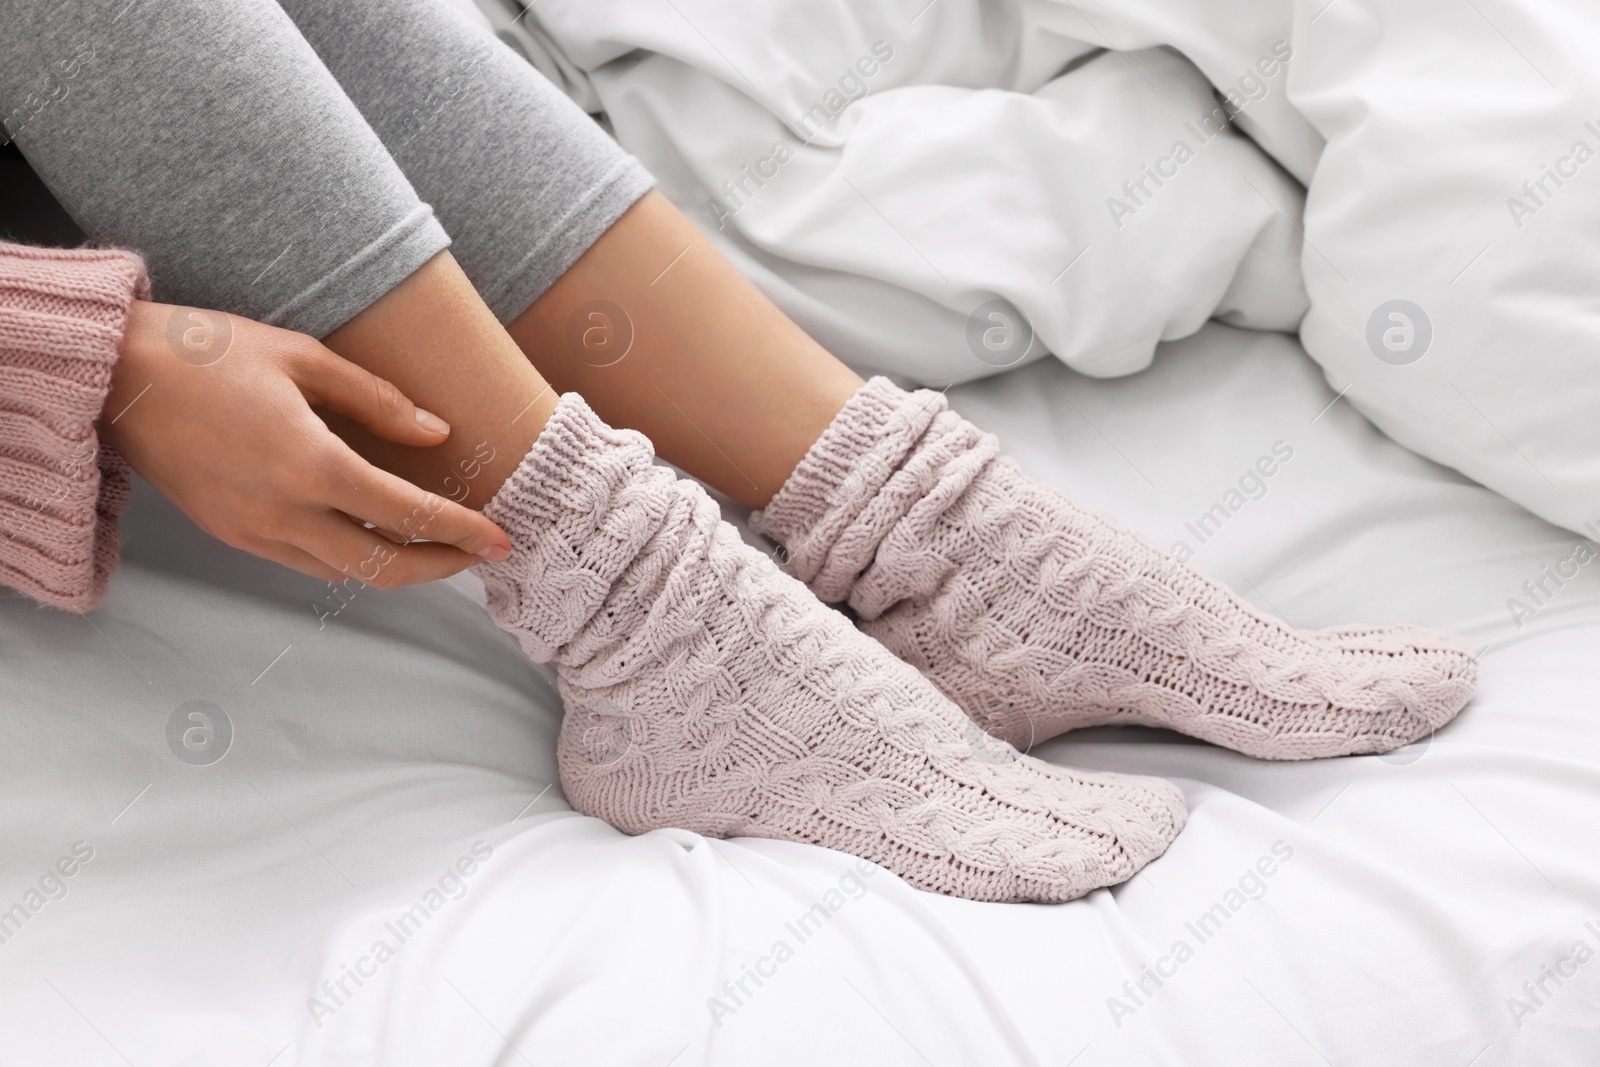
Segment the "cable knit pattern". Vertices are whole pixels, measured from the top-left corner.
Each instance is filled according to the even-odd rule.
[[[713,836],[748,835],[819,844],[873,860],[923,889],[988,901],[1064,901],[1127,878],[1164,850],[1186,819],[1182,794],[1163,780],[1062,770],[989,743],[939,691],[742,541],[701,487],[658,465],[644,436],[610,429],[574,394],[567,394],[521,465],[485,510],[513,539],[508,561],[480,564],[492,614],[534,661],[554,661],[566,712],[557,748],[562,784],[573,807],[632,833],[677,826]]]
[[[87,249],[61,250],[0,243],[0,581],[46,604],[83,612],[99,603],[118,558],[118,520],[130,498],[131,472],[120,456],[100,444],[95,426],[105,402],[131,301],[148,297],[148,283],[140,257],[123,251]]]
[[[988,732],[1021,748],[1074,728],[1107,723],[1166,727],[1264,759],[1300,759],[1388,751],[1417,740],[1450,720],[1470,700],[1476,681],[1476,659],[1450,635],[1409,627],[1332,629],[1306,634],[1262,612],[1107,519],[1026,478],[993,438],[949,410],[942,394],[904,391],[877,377],[852,398],[753,526],[787,546],[790,570],[826,601],[847,600],[865,630],[930,678]]]

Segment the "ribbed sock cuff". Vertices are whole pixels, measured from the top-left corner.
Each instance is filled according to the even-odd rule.
[[[752,515],[751,526],[788,549],[787,569],[827,602],[845,600],[855,576],[870,562],[875,545],[856,545],[853,552],[842,543],[852,524],[913,451],[937,416],[948,408],[944,394],[926,390],[909,393],[883,377],[874,377],[864,384],[829,425],[766,508]]]
[[[564,394],[529,453],[483,511],[509,535],[513,552],[504,562],[480,564],[477,569],[486,586],[490,610],[497,623],[517,635],[526,653],[537,662],[549,662],[586,625],[652,534],[666,505],[656,506],[657,480],[645,477],[653,465],[653,448],[642,434],[610,428],[576,393]]]

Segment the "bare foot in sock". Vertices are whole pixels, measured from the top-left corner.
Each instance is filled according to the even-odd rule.
[[[1389,751],[1427,735],[1455,716],[1475,691],[1476,659],[1451,636],[1414,627],[1354,628],[1305,633],[1263,614],[1223,587],[1057,492],[1032,481],[998,453],[998,441],[948,410],[942,395],[926,391],[910,394],[877,377],[852,398],[755,524],[790,550],[788,568],[826,601],[849,601],[864,629],[918,668],[990,732],[1022,748],[1076,727],[1110,723],[1166,727],[1263,759],[1298,759]]]
[[[1161,779],[1067,771],[1005,750],[1005,759],[969,742],[967,717],[925,680],[739,539],[701,488],[652,463],[650,444],[639,434],[611,430],[573,394],[565,396],[527,458],[484,511],[512,537],[513,555],[504,563],[480,565],[493,615],[535,661],[555,661],[566,714],[558,745],[562,784],[573,807],[633,833],[677,826],[714,836],[748,835],[819,844],[873,860],[923,889],[987,901],[1065,901],[1129,877],[1164,850],[1186,820],[1181,792]]]

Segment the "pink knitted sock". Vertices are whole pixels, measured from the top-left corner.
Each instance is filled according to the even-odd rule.
[[[1449,635],[1408,627],[1333,629],[1306,634],[1262,614],[1224,588],[1105,519],[1025,477],[1011,460],[998,457],[998,441],[947,409],[942,394],[905,392],[877,377],[848,402],[754,525],[789,548],[789,569],[826,602],[848,600],[865,630],[922,671],[988,731],[1022,748],[1080,725],[1137,724],[1170,728],[1259,758],[1298,759],[1388,751],[1419,739],[1451,719],[1472,697],[1476,660]]]
[[[557,749],[562,783],[571,805],[631,833],[675,826],[714,836],[749,835],[820,844],[875,861],[923,889],[990,901],[1064,901],[1127,878],[1164,850],[1186,820],[1181,792],[1163,780],[1065,771],[1004,749],[1000,758],[966,740],[970,722],[939,691],[742,541],[701,487],[656,464],[645,437],[605,426],[576,394],[567,394],[518,470],[484,511],[512,537],[513,553],[506,562],[480,565],[493,616],[536,662],[554,661],[566,710]]]

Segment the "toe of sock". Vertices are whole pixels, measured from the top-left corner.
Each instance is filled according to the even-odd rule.
[[[1440,726],[1462,708],[1475,692],[1478,674],[1477,656],[1457,635],[1418,627],[1398,626],[1385,628],[1332,630],[1322,632],[1343,653],[1360,657],[1389,678],[1417,692],[1420,705],[1425,705],[1435,714],[1442,712],[1444,717],[1433,722]]]
[[[1026,899],[1053,903],[1076,899],[1096,889],[1125,882],[1164,852],[1187,822],[1187,806],[1181,789],[1166,780],[1132,775],[1072,771],[1023,756],[1028,771],[1043,788],[1036,791],[1048,795],[1047,810],[1063,829],[1056,848],[1049,852],[1049,862],[1035,867],[1023,893]]]
[[[1186,824],[1188,811],[1184,795],[1176,785],[1163,779],[1117,774],[1101,774],[1100,778],[1108,781],[1117,798],[1103,812],[1116,828],[1117,839],[1129,865],[1128,871],[1118,881],[1125,879],[1161,855]]]
[[[1447,724],[1468,704],[1476,690],[1478,667],[1476,655],[1456,635],[1419,627],[1401,626],[1380,628],[1343,628],[1321,632],[1317,639],[1347,657],[1355,658],[1374,680],[1374,691],[1387,698],[1352,750],[1358,753],[1384,753],[1416,741]]]

